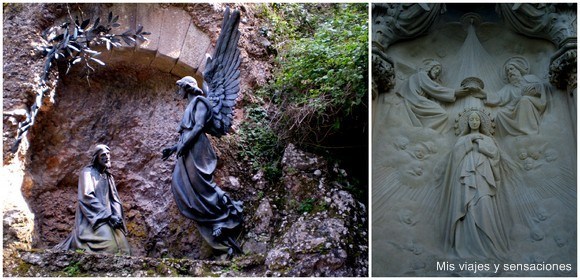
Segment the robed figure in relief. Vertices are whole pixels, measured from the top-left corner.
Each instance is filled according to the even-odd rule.
[[[466,88],[453,89],[443,86],[440,79],[443,69],[442,64],[438,61],[434,59],[427,59],[423,61],[423,66],[418,72],[413,74],[396,89],[396,95],[403,97],[405,110],[391,108],[387,109],[393,111],[389,113],[389,120],[397,120],[405,124],[417,127],[424,127],[433,129],[439,132],[444,132],[447,128],[448,112],[440,105],[442,104],[455,102],[457,98],[463,97],[469,94],[470,90]],[[387,100],[388,104],[394,102]],[[388,96],[387,99],[393,99]]]
[[[526,59],[522,57],[512,57],[506,61],[503,70],[504,78],[508,82],[503,88],[498,91],[497,95],[489,95],[486,104],[492,106],[500,106],[496,117],[496,121],[498,125],[498,136],[538,135],[541,117],[546,109],[548,96],[544,86],[538,77],[529,74],[529,66]]]
[[[446,208],[445,242],[447,249],[462,258],[495,256],[500,259],[508,249],[508,238],[505,231],[505,218],[499,206],[498,189],[501,188],[500,153],[496,142],[489,133],[490,116],[476,109],[464,112],[459,119],[463,122],[467,121],[468,125],[458,126],[464,130],[463,135],[457,140],[450,158],[444,180],[444,190],[442,207]]]

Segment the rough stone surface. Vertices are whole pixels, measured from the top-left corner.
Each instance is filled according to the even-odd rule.
[[[177,277],[221,277],[226,276],[249,277],[262,276],[257,268],[264,262],[264,258],[259,255],[239,257],[229,261],[220,260],[212,261],[166,258],[152,258],[123,256],[104,254],[97,254],[69,251],[33,250],[20,250],[14,253],[18,255],[19,263],[12,264],[9,271],[3,274],[7,277],[19,276],[24,277],[158,277],[162,276]]]
[[[266,181],[262,172],[250,174],[248,164],[237,160],[237,136],[235,132],[244,115],[242,101],[233,126],[233,133],[218,140],[210,138],[220,159],[215,181],[236,199],[244,201],[245,227],[240,243],[249,256],[226,262],[202,241],[193,222],[180,215],[173,201],[170,185],[175,158],[161,161],[161,150],[177,141],[177,125],[183,113],[185,102],[175,98],[175,82],[179,77],[148,67],[158,46],[141,45],[127,61],[125,57],[98,69],[89,80],[79,78],[79,68],[68,74],[53,70],[42,110],[17,154],[5,153],[3,170],[15,176],[11,189],[25,201],[33,215],[27,215],[24,208],[14,213],[12,204],[4,203],[4,276],[174,276],[178,275],[203,276],[333,275],[366,276],[368,244],[366,214],[364,206],[339,193],[348,189],[343,186],[346,177],[328,167],[322,159],[290,147],[287,157],[295,162],[284,162],[285,173],[279,184]],[[72,228],[76,203],[78,171],[89,162],[91,148],[101,141],[112,148],[112,170],[125,211],[130,241],[135,257],[82,254],[77,252],[44,252],[65,238]],[[65,4],[11,4],[4,6],[4,112],[3,151],[11,145],[16,134],[16,126],[30,107],[39,89],[37,83],[44,62],[43,58],[23,47],[41,41],[41,32],[67,13]],[[233,8],[243,9],[240,44],[243,61],[240,69],[242,80],[240,101],[247,95],[252,100],[252,88],[264,84],[271,75],[272,59],[264,48],[259,30],[260,20],[255,17],[253,6],[236,4]],[[225,4],[136,4],[135,21],[144,25],[146,30],[159,35],[163,30],[154,30],[161,25],[146,21],[165,9],[181,9],[187,11],[196,26],[214,43],[217,39]],[[116,8],[116,4],[79,4],[80,8],[106,11]],[[278,251],[289,252],[291,258],[286,260],[275,257]],[[278,264],[298,264],[294,270]],[[36,249],[32,251],[17,251],[28,246]],[[271,267],[265,264],[266,256],[270,256]],[[301,162],[309,162],[308,167],[302,167]],[[316,218],[319,223],[310,222],[309,218]],[[129,11],[132,4],[123,4]],[[304,190],[304,196],[295,195]]]
[[[140,53],[140,55],[136,56],[136,61],[142,64],[149,66],[155,57],[156,52],[159,46],[160,41],[159,39],[161,35],[162,17],[166,8],[156,4],[142,4],[137,6],[136,15],[136,21],[143,25],[146,30],[151,33],[148,37],[148,41],[137,46],[136,52]]]
[[[286,200],[278,232],[283,234],[274,240],[273,247],[267,254],[265,263],[272,276],[330,276],[334,277],[361,276],[367,275],[367,258],[368,246],[366,209],[361,203],[356,201],[351,194],[344,190],[341,184],[333,180],[342,176],[338,168],[329,171],[322,158],[300,150],[290,143],[285,150],[282,162],[282,167],[284,171],[283,184],[286,194]],[[317,170],[323,167],[327,170],[327,175],[318,178],[314,178],[313,170]]]

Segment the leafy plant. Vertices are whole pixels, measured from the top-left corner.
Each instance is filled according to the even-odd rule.
[[[314,209],[314,205],[315,199],[313,198],[308,198],[304,200],[303,200],[298,208],[299,213],[300,212],[304,212],[309,213]]]
[[[72,263],[63,269],[63,271],[68,275],[66,276],[72,277],[79,276],[81,272],[79,263],[77,262],[72,262]]]
[[[112,30],[121,26],[118,22],[119,16],[109,12],[106,22],[102,22],[99,16],[92,22],[92,18],[84,19],[81,12],[81,17],[75,16],[74,21],[69,7],[68,19],[61,24],[53,27],[49,29],[48,36],[44,37],[45,41],[36,48],[46,57],[39,87],[35,101],[31,108],[26,120],[19,123],[16,140],[11,149],[11,153],[16,153],[23,138],[26,133],[34,123],[36,116],[42,105],[42,100],[45,93],[49,89],[46,85],[51,67],[55,65],[54,61],[66,61],[68,74],[72,66],[81,63],[85,65],[85,76],[88,82],[90,73],[96,71],[93,66],[106,64],[96,57],[101,53],[95,50],[93,46],[106,45],[107,50],[121,46],[121,40],[128,45],[134,44],[138,41],[148,40],[145,36],[151,33],[143,31],[141,24],[135,31],[130,29],[120,34],[113,33]]]
[[[135,31],[129,29],[122,33],[116,34],[112,32],[113,28],[117,28],[122,25],[118,22],[119,16],[109,12],[107,19],[103,22],[99,16],[93,22],[92,18],[84,19],[76,15],[74,21],[70,11],[68,20],[56,27],[51,28],[47,39],[48,45],[38,47],[46,57],[46,60],[42,79],[47,80],[50,69],[55,60],[64,59],[67,63],[67,74],[73,65],[80,63],[84,63],[86,70],[86,74],[87,80],[90,73],[95,71],[93,64],[105,65],[104,62],[96,58],[101,52],[93,50],[94,46],[103,45],[109,50],[115,47],[120,47],[123,41],[127,45],[134,45],[138,40],[143,41],[147,40],[145,36],[151,33],[143,31],[143,26],[139,25]]]
[[[279,109],[273,119],[275,130],[283,140],[290,140],[299,144],[318,146],[342,131],[356,127],[362,129],[367,125],[367,111],[368,39],[368,13],[366,4],[334,4],[326,9],[333,11],[331,15],[305,17],[317,25],[310,36],[307,32],[299,32],[295,29],[281,28],[305,37],[291,39],[288,47],[281,52],[277,60],[280,67],[266,91],[272,93],[271,97]],[[294,38],[292,34],[287,38]]]
[[[269,126],[269,120],[266,110],[262,107],[250,107],[246,109],[246,121],[242,123],[239,132],[240,136],[240,140],[238,144],[240,149],[239,156],[250,164],[254,171],[263,170],[266,180],[272,182],[281,176],[281,170],[279,166],[282,155],[282,147],[279,145],[277,137]]]

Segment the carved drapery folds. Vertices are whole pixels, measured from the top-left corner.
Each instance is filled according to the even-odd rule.
[[[425,34],[441,14],[445,12],[445,4],[431,3],[412,4],[410,3],[397,4],[393,3],[386,3],[382,4],[373,4],[372,50],[373,72],[373,99],[380,93],[386,92],[394,87],[395,75],[393,63],[384,53],[390,45],[400,40],[411,39],[421,35]]]
[[[575,93],[576,55],[575,18],[567,5],[539,4],[464,4],[447,3],[444,16],[432,6],[392,4],[375,5],[373,13],[373,94],[380,95],[373,103],[372,174],[373,276],[553,276],[576,275],[577,271],[573,265],[561,271],[517,271],[473,272],[460,267],[450,268],[444,264],[483,263],[576,263],[577,179],[575,102],[567,93]],[[408,23],[403,12],[414,12],[416,22]]]
[[[504,19],[508,23],[518,32],[527,36],[541,38],[549,40],[560,49],[551,57],[550,72],[550,82],[560,89],[565,89],[569,92],[576,88],[576,58],[577,54],[576,25],[576,3],[546,4],[539,3],[531,4],[518,3],[514,4],[505,4],[498,4],[497,11]]]

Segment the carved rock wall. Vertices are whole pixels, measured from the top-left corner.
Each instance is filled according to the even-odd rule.
[[[6,167],[2,169],[15,178],[14,193],[23,196],[33,216],[22,218],[4,210],[5,239],[14,244],[17,237],[29,247],[40,249],[50,248],[65,238],[72,228],[76,203],[78,171],[90,161],[90,152],[95,143],[104,142],[111,147],[112,169],[127,218],[128,238],[136,257],[91,256],[74,252],[64,253],[14,251],[4,257],[5,276],[57,276],[70,267],[76,267],[88,275],[101,276],[189,275],[262,276],[277,275],[366,276],[368,263],[367,213],[365,207],[348,192],[344,171],[337,167],[330,167],[319,157],[302,152],[292,146],[287,149],[284,179],[273,188],[259,174],[248,174],[249,167],[236,160],[236,128],[243,119],[243,103],[252,101],[251,88],[266,82],[272,67],[255,17],[251,6],[235,5],[243,10],[241,47],[244,61],[241,66],[242,80],[241,108],[236,116],[233,134],[213,142],[220,159],[214,180],[235,198],[244,201],[245,221],[245,234],[240,242],[249,258],[234,262],[211,262],[211,271],[200,268],[201,262],[189,260],[176,261],[168,258],[213,259],[212,249],[203,242],[193,222],[181,216],[176,207],[169,187],[175,159],[161,161],[161,149],[177,141],[177,125],[183,113],[185,101],[176,99],[175,86],[180,61],[186,61],[184,48],[197,48],[192,45],[179,49],[177,41],[164,45],[164,41],[177,37],[186,45],[196,43],[187,37],[201,31],[201,41],[216,42],[224,4],[162,5],[152,4],[136,5],[88,5],[83,7],[108,13],[110,8],[126,15],[119,20],[129,24],[142,23],[147,31],[154,33],[150,42],[135,49],[119,49],[102,55],[107,64],[92,75],[89,82],[79,78],[79,68],[63,76],[54,75],[54,99],[38,116],[25,141],[26,149],[21,147],[18,158],[8,154],[6,162],[17,167],[17,173]],[[14,90],[8,93],[8,100],[15,100],[4,107],[27,109],[35,93],[20,97],[24,83],[15,83],[15,74],[8,79]],[[185,22],[186,14],[192,19],[180,29],[159,27],[155,22]],[[30,70],[20,61],[9,59],[12,71],[28,74]],[[43,58],[22,55],[24,61],[32,61],[42,68]],[[19,228],[19,223],[34,227],[22,234],[12,230]],[[18,50],[16,40],[5,45],[5,49]],[[4,137],[4,148],[15,128],[11,127]],[[13,11],[12,20],[20,19],[26,13]],[[47,5],[30,6],[28,10],[45,9]],[[188,65],[188,74],[195,73],[197,67]],[[38,39],[41,28],[31,28],[37,32],[33,40]],[[152,16],[140,21],[140,17],[148,12]],[[26,82],[33,84],[33,78],[27,77]],[[205,52],[205,46],[195,51]],[[63,14],[62,6],[58,17]]]
[[[23,120],[39,89],[38,82],[45,59],[32,52],[34,44],[41,41],[41,33],[66,15],[67,6],[58,4],[14,4],[6,7],[5,28],[5,47],[4,120],[3,142],[5,167],[2,172],[9,174],[13,196],[5,197],[5,213],[11,212],[16,202],[27,219],[27,232],[13,236],[23,236],[24,247],[50,247],[60,241],[70,231],[75,210],[78,170],[88,163],[87,153],[96,142],[106,142],[113,148],[115,155],[114,171],[125,206],[136,254],[141,255],[161,256],[170,251],[177,257],[192,257],[209,256],[208,250],[203,249],[193,222],[181,217],[174,207],[169,189],[173,161],[160,161],[160,149],[173,143],[177,136],[176,126],[186,103],[174,99],[176,75],[195,75],[218,35],[224,5],[90,4],[79,6],[86,13],[106,14],[110,11],[122,15],[118,21],[125,27],[135,28],[138,22],[152,33],[149,42],[136,48],[124,47],[108,52],[104,50],[101,58],[107,63],[92,76],[89,83],[73,71],[68,74],[53,72],[48,87],[53,97],[42,99],[42,109],[17,154],[10,153],[18,122]],[[270,72],[269,58],[261,44],[263,40],[252,24],[256,24],[252,10],[248,9],[245,20],[252,19],[251,24],[240,24],[243,35],[240,41],[242,56],[247,63],[242,64],[242,99],[251,87],[265,82]],[[5,216],[5,226],[17,229],[16,218]],[[218,144],[218,150],[231,149],[236,141]],[[149,21],[176,23],[164,28]]]

